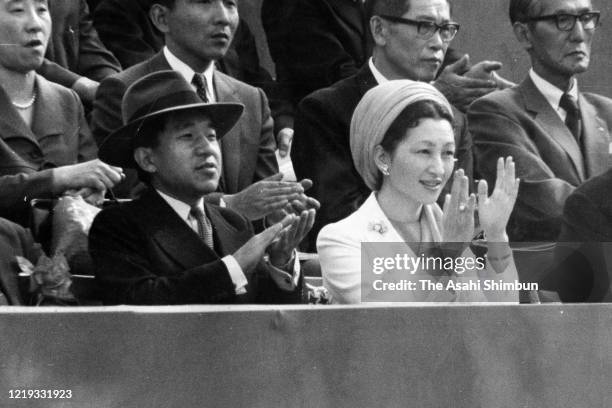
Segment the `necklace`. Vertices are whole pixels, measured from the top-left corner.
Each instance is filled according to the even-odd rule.
[[[31,98],[28,102],[22,104],[12,101],[11,102],[14,107],[20,110],[26,110],[33,106],[34,102],[36,101],[37,95],[36,91],[35,89]]]

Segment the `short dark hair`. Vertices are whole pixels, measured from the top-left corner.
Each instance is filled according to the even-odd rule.
[[[531,17],[535,16],[540,12],[536,9],[541,8],[540,0],[510,0],[509,11],[509,17],[512,24],[516,22],[525,22]]]
[[[434,119],[446,120],[453,126],[453,118],[450,112],[440,104],[432,100],[422,100],[407,106],[395,119],[386,132],[380,144],[385,151],[392,154],[406,135],[406,130],[410,128],[415,128],[420,125],[421,120],[429,118]]]
[[[380,15],[401,16],[410,10],[410,0],[366,0],[365,6],[366,16],[368,21],[375,15]],[[449,5],[452,15],[452,4],[450,0],[446,0]]]

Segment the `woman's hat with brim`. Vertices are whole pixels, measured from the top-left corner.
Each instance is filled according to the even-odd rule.
[[[109,164],[129,168],[136,168],[137,166],[133,158],[133,151],[135,147],[133,142],[144,122],[149,119],[172,112],[191,110],[199,111],[204,116],[211,120],[218,138],[222,137],[233,128],[241,116],[244,109],[244,105],[237,103],[203,103],[191,86],[178,71],[166,70],[152,73],[136,81],[127,89],[122,102],[122,116],[124,125],[110,134],[102,143],[99,150],[99,158]]]

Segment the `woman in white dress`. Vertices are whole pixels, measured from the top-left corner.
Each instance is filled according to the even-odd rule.
[[[497,177],[494,192],[489,196],[486,180],[479,180],[476,194],[469,194],[469,181],[462,169],[455,171],[451,191],[445,198],[443,209],[435,202],[453,172],[455,148],[452,109],[445,97],[429,84],[405,80],[382,83],[368,92],[356,108],[351,123],[351,150],[356,169],[373,192],[357,211],[341,221],[326,226],[319,234],[317,244],[322,270],[324,286],[328,289],[332,303],[357,303],[371,301],[495,301],[518,302],[518,291],[514,290],[518,278],[506,232],[506,226],[516,198],[519,182],[515,177],[515,166],[512,158],[498,158]],[[487,243],[477,247],[472,239],[482,231]],[[477,208],[480,228],[475,229],[475,212]]]

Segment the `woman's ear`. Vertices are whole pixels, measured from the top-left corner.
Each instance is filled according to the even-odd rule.
[[[385,176],[389,175],[389,168],[391,164],[391,160],[390,156],[384,149],[381,145],[376,145],[374,153],[374,161],[377,167],[381,172]]]
[[[157,168],[155,164],[155,160],[153,156],[153,149],[148,147],[137,147],[134,151],[133,157],[136,162],[141,169],[146,172],[152,174],[157,172]]]

